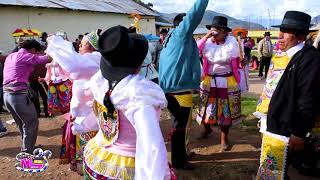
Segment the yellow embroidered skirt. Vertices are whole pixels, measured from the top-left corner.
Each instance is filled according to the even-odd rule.
[[[85,148],[84,155],[84,173],[85,179],[113,180],[114,179],[129,180],[133,180],[135,176],[135,158],[131,157],[127,157],[116,154],[111,153],[97,143],[95,139],[90,140]]]

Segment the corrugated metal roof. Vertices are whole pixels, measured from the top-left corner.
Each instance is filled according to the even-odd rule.
[[[112,13],[131,14],[135,13],[137,14],[151,16],[159,16],[157,13],[130,0],[89,0],[91,1],[85,0],[0,0],[0,5],[17,6],[29,6],[33,7],[52,8],[57,8],[61,9],[64,8],[72,10],[80,10],[98,12],[108,12]]]
[[[171,23],[157,22],[155,22],[155,25],[166,27],[173,27],[173,24]]]

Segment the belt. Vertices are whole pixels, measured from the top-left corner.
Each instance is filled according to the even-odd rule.
[[[28,93],[28,91],[29,87],[27,83],[22,82],[18,82],[16,83],[15,83],[3,85],[3,90],[4,92],[15,93]],[[23,87],[23,88],[17,91],[18,90],[14,90],[19,87]]]
[[[228,77],[233,75],[233,72],[229,72],[224,74],[220,74],[208,75],[214,78],[217,77]]]
[[[5,93],[16,94],[28,94],[29,93],[28,89],[26,89],[15,91],[11,89],[4,88],[3,90]]]

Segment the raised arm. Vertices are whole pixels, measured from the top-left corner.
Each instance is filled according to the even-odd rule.
[[[101,56],[101,54],[97,52],[83,55],[78,54],[76,51],[74,51],[72,43],[64,40],[60,37],[52,36],[48,41],[48,45],[47,52],[61,67],[61,68],[69,74],[71,79],[80,79],[84,77],[88,76],[88,74],[92,74],[96,73],[99,69],[100,68],[99,64]]]
[[[200,23],[204,15],[209,0],[196,0],[195,4],[193,6],[187,13],[183,20],[176,29],[176,31],[175,32],[182,36],[188,37],[189,36],[193,34],[193,33]]]

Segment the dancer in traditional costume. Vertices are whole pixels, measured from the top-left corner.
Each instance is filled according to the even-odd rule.
[[[82,126],[82,123],[89,122],[97,122],[92,108],[93,104],[93,97],[89,94],[85,92],[90,90],[86,83],[99,69],[101,54],[97,52],[99,35],[95,32],[91,32],[84,37],[81,42],[78,54],[73,48],[73,43],[64,40],[58,36],[51,36],[48,40],[48,44],[47,53],[51,55],[55,60],[55,61],[66,73],[68,78],[73,82],[72,93],[72,98],[70,104],[70,113],[73,120],[74,118],[73,127],[73,132],[76,132],[78,136],[71,135],[71,119],[67,120],[64,127],[64,133],[61,142],[67,144],[62,146],[61,157],[65,159],[67,163],[74,158],[77,165],[78,172],[82,172],[82,157],[83,149],[87,142],[93,137],[94,137],[98,128],[94,129],[89,126],[84,126],[90,129],[82,129],[82,131],[78,130],[78,126]],[[75,141],[75,153],[72,157],[68,156],[68,150],[70,148],[70,141]]]
[[[296,158],[302,152],[305,147],[307,133],[311,131],[314,126],[317,117],[319,117],[320,101],[319,90],[320,92],[320,60],[319,62],[320,53],[314,47],[303,44],[306,39],[307,34],[311,31],[309,29],[311,16],[302,12],[294,11],[287,11],[281,25],[273,27],[280,27],[279,42],[279,48],[285,54],[281,58],[274,62],[273,69],[281,63],[288,63],[284,71],[282,69],[277,73],[274,69],[272,73],[276,78],[272,80],[271,74],[265,89],[265,93],[267,97],[271,95],[271,98],[264,99],[264,95],[262,95],[262,100],[258,109],[267,113],[266,129],[262,127],[263,136],[261,152],[260,166],[258,172],[257,179],[289,179],[287,174],[289,163],[288,159]],[[280,58],[276,56],[273,58]]]
[[[98,71],[91,79],[89,83],[91,91],[94,97],[94,108],[97,118],[99,131],[95,137],[89,141],[84,150],[84,166],[86,179],[118,179],[129,180],[133,179],[142,180],[164,180],[171,179],[171,175],[167,159],[167,154],[159,124],[161,110],[165,107],[167,103],[164,93],[158,85],[137,74],[148,52],[148,41],[141,35],[129,33],[127,28],[121,26],[117,26],[109,29],[100,36],[99,43],[99,51],[102,55],[100,66],[101,71]],[[97,123],[90,121],[91,124],[83,123],[85,129]],[[82,131],[79,126],[75,131]]]
[[[70,109],[70,102],[72,95],[72,83],[68,77],[68,75],[54,59],[52,62],[46,65],[47,71],[45,79],[48,85],[48,111],[50,115],[60,115],[64,114],[69,113]],[[67,38],[66,33],[62,32],[55,33],[65,39]]]
[[[241,104],[240,97],[241,93],[239,88],[240,76],[238,71],[239,63],[239,47],[236,39],[232,36],[228,35],[232,30],[227,26],[228,22],[227,18],[220,16],[215,16],[213,19],[212,24],[206,26],[209,30],[208,34],[198,42],[198,47],[203,58],[203,73],[202,80],[200,87],[200,100],[197,121],[206,125],[212,125],[219,124],[221,131],[221,152],[228,149],[229,141],[228,137],[229,129],[234,121],[239,120],[241,113]],[[208,128],[206,128],[207,132]]]

